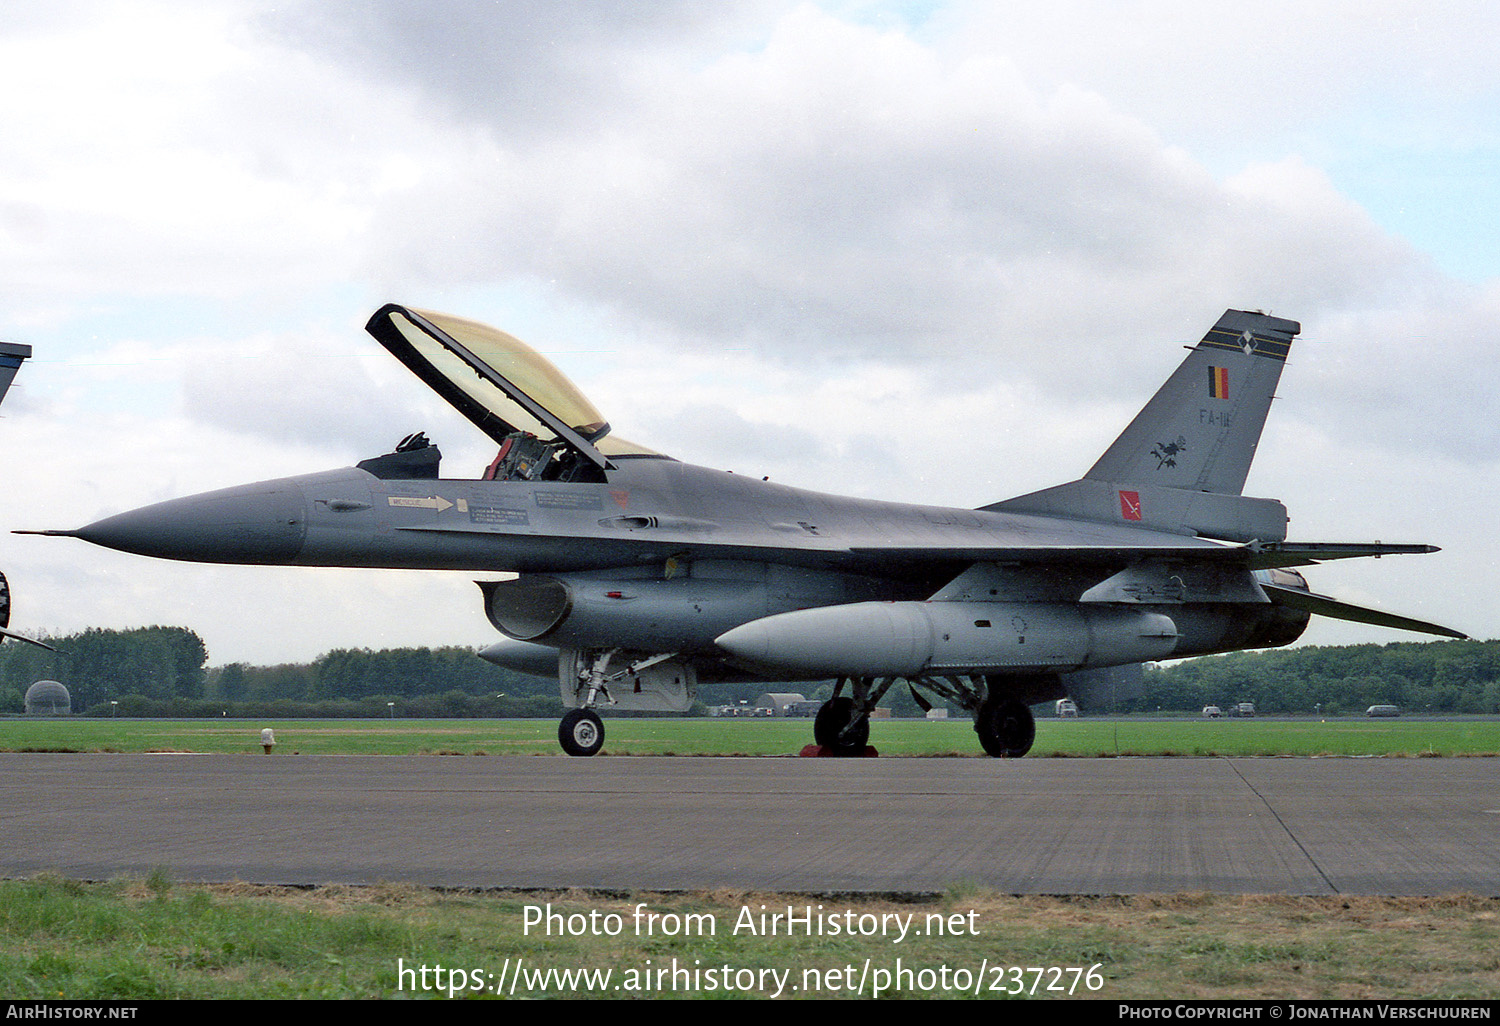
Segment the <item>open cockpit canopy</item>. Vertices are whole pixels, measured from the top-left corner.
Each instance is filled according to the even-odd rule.
[[[661,455],[649,449],[609,435],[610,425],[578,388],[542,355],[507,333],[467,319],[388,304],[375,313],[365,328],[391,353],[502,448],[486,477],[568,479],[601,478],[612,458]]]

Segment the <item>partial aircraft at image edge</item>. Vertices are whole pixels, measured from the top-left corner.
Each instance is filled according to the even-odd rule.
[[[32,348],[28,345],[9,342],[0,342],[0,403],[4,400],[17,373],[23,362],[32,356]],[[51,646],[16,633],[8,629],[11,617],[11,593],[9,584],[3,573],[0,573],[0,639],[12,639],[50,650],[54,650]]]
[[[1295,567],[1341,558],[1437,551],[1420,544],[1289,542],[1283,504],[1241,494],[1298,323],[1259,313],[1228,310],[1082,479],[972,510],[832,496],[691,465],[622,439],[571,382],[539,354],[502,331],[452,316],[387,304],[366,325],[379,343],[495,441],[498,454],[477,480],[439,477],[440,451],[420,433],[355,467],[235,487],[150,505],[72,530],[29,532],[74,537],[127,552],[188,561],[281,565],[436,569],[515,573],[515,579],[480,581],[487,616],[506,638],[479,653],[490,662],[559,679],[565,714],[558,737],[570,755],[596,754],[605,736],[596,708],[687,711],[701,682],[838,679],[814,722],[814,738],[828,754],[859,755],[867,746],[870,713],[891,686],[904,681],[920,706],[933,696],[969,711],[983,750],[995,756],[1024,756],[1035,737],[1030,705],[1081,694],[1091,671],[1163,659],[1290,644],[1315,614],[1462,639],[1458,631],[1316,595]]]

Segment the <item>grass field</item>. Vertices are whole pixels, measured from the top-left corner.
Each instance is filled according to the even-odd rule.
[[[289,720],[263,721],[87,719],[32,720],[13,718],[0,720],[0,751],[70,751],[250,753],[259,751],[260,728],[273,727],[278,743],[275,754],[362,755],[427,754],[478,755],[518,754],[560,756],[553,720]],[[1500,756],[1500,719],[1430,720],[1371,720],[1351,718],[1324,722],[1313,720],[1082,719],[1039,721],[1032,757],[1085,757],[1125,755]],[[794,755],[812,740],[810,719],[606,719],[605,755]],[[871,742],[883,756],[982,756],[974,733],[968,721],[889,720],[872,722]]]
[[[914,903],[762,894],[628,895],[457,893],[391,886],[294,890],[244,885],[176,886],[160,872],[149,878],[90,884],[50,877],[0,883],[0,994],[12,999],[92,999],[370,997],[473,997],[498,991],[508,996],[693,997],[1007,997],[1122,999],[1213,999],[1494,998],[1500,988],[1500,900],[1180,896],[1146,897],[1017,897],[972,891]],[[845,917],[908,916],[921,931],[904,937],[735,934],[743,913],[785,909]],[[527,905],[580,925],[591,916],[600,929],[565,938],[526,928]],[[634,911],[641,902],[665,923],[695,915],[693,936],[643,935],[635,925]],[[587,983],[558,977],[579,970],[611,974]],[[934,921],[963,924],[954,936],[925,928]],[[620,930],[604,937],[613,914]]]

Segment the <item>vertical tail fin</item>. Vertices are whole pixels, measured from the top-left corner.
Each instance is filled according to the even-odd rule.
[[[1228,310],[1191,351],[1185,360],[1082,479],[985,507],[989,510],[1035,513],[1121,523],[1240,541],[1285,539],[1286,510],[1278,501],[1243,497],[1242,492],[1291,343],[1300,330],[1299,323],[1257,313]]]
[[[1256,313],[1228,310],[1092,468],[1084,479],[1126,484],[1145,484],[1232,495],[1241,493],[1262,432],[1271,401],[1294,336],[1301,331],[1299,323]]]
[[[22,362],[33,354],[30,346],[16,343],[0,342],[0,401],[3,399]]]

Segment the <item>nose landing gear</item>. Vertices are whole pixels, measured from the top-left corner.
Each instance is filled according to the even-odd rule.
[[[563,717],[559,726],[559,743],[566,753],[572,756],[592,756],[601,749],[604,739],[604,729],[601,719],[591,708],[576,708],[568,711]]]

